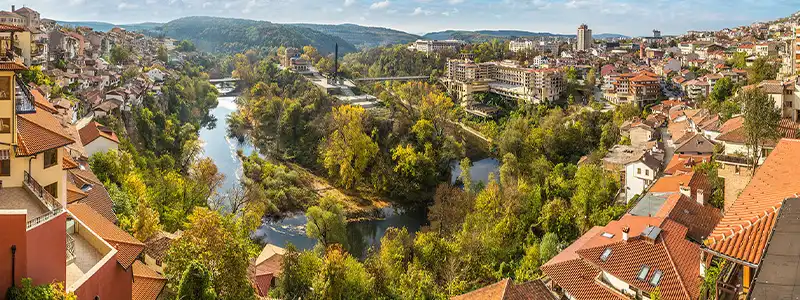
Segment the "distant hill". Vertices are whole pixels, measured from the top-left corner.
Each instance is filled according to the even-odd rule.
[[[106,32],[111,30],[112,28],[117,27],[123,28],[129,31],[136,31],[153,30],[158,27],[163,25],[163,23],[156,23],[152,22],[132,24],[114,24],[105,22],[85,21],[55,21],[60,25],[64,26],[79,27],[83,26],[87,27],[91,27],[93,30]]]
[[[171,21],[158,28],[157,33],[161,33],[169,37],[181,40],[186,39],[190,40],[201,50],[209,52],[222,52],[227,53],[240,52],[253,48],[272,48],[282,46],[301,47],[307,45],[311,45],[317,48],[322,54],[333,53],[334,45],[338,42],[340,53],[357,52],[356,46],[337,36],[320,32],[312,29],[299,26],[279,24],[263,21],[213,17],[200,17],[196,16],[182,18]]]
[[[380,46],[398,44],[404,44],[412,42],[421,38],[419,36],[396,30],[379,27],[369,27],[352,24],[331,25],[319,24],[304,24],[287,24],[312,29],[324,33],[339,37],[359,48],[370,48]]]
[[[423,39],[436,40],[454,39],[463,40],[467,42],[483,42],[495,39],[505,40],[526,37],[571,37],[573,38],[577,35],[557,34],[546,32],[534,32],[515,30],[489,30],[467,31],[448,30],[446,31],[434,32],[423,35]],[[627,37],[623,35],[605,33],[593,36],[598,39],[606,38]]]

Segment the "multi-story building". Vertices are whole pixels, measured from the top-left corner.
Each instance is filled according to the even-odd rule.
[[[455,52],[459,51],[464,44],[464,42],[459,40],[418,40],[413,43],[411,48],[414,50],[426,53],[431,53],[443,51],[448,50]]]
[[[640,71],[635,73],[618,74],[609,78],[609,83],[604,86],[603,93],[605,99],[615,104],[633,103],[642,107],[647,104],[655,102],[661,94],[661,88],[658,77],[655,73],[648,71]]]
[[[592,32],[585,23],[578,27],[577,34],[577,46],[576,51],[587,51],[591,49],[593,43]]]
[[[30,89],[18,79],[18,73],[28,68],[18,60],[4,55],[0,60],[0,247],[6,254],[0,256],[0,290],[6,290],[13,284],[18,286],[22,278],[30,278],[35,285],[59,282],[64,284],[67,292],[72,292],[80,299],[132,299],[136,293],[146,290],[158,294],[166,282],[159,278],[160,286],[139,286],[146,280],[137,280],[141,275],[136,266],[141,264],[137,259],[145,246],[112,223],[115,218],[109,198],[105,198],[107,210],[102,210],[98,192],[107,193],[97,181],[83,179],[93,176],[86,163],[77,161],[70,155],[72,145],[79,142],[69,125],[65,125],[56,116],[59,112],[39,91]],[[0,27],[0,31],[9,29]]]
[[[514,99],[521,99],[533,103],[538,103],[546,101],[556,101],[566,88],[563,71],[558,69],[535,69],[523,67],[513,61],[476,63],[468,59],[452,59],[448,61],[444,81],[449,90],[461,100],[463,105],[468,105],[470,96],[477,92],[490,92]]]
[[[514,40],[509,42],[509,50],[513,52],[517,52],[525,50],[534,50],[542,53],[557,54],[559,45],[557,43],[542,41],[535,41],[523,39],[521,40]]]
[[[794,40],[792,44],[793,47],[791,52],[794,59],[793,62],[794,67],[793,72],[794,70],[793,74],[798,72],[799,69],[800,71],[800,26],[796,26],[793,31],[794,31]]]

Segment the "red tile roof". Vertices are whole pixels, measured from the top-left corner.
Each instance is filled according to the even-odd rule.
[[[69,153],[66,148],[62,148],[62,158],[63,156],[62,163],[62,169],[65,170],[74,169],[79,167],[78,163],[69,155]]]
[[[33,95],[34,99],[34,105],[38,108],[43,109],[52,114],[58,113],[58,111],[37,89],[31,89],[31,94]]]
[[[22,114],[17,115],[18,124],[17,135],[18,144],[16,151],[18,156],[27,156],[37,154],[47,150],[62,147],[71,144],[75,142],[64,129],[59,121],[51,114],[42,110],[38,110],[34,113]]]
[[[133,263],[133,269],[132,300],[156,300],[166,285],[167,281],[164,277],[159,274],[138,260]]]
[[[135,261],[144,248],[144,244],[109,221],[89,206],[82,203],[68,205],[68,210],[76,217],[95,232],[118,251],[116,255],[119,263],[126,269],[130,267]]]
[[[572,296],[580,300],[626,300],[630,298],[618,292],[596,283],[595,279],[601,271],[582,259],[573,259],[564,262],[543,266],[540,268],[552,281]]]
[[[27,70],[27,67],[19,63],[15,62],[0,62],[0,70],[5,71],[20,71]],[[4,24],[0,24],[0,32],[3,32],[2,28]]]
[[[459,296],[452,297],[451,300],[503,300],[510,284],[511,280],[509,279],[505,279],[498,282],[484,287]]]
[[[25,28],[20,27],[18,26],[7,24],[0,24],[0,32],[21,32],[26,31]]]
[[[676,194],[670,195],[655,217],[671,219],[688,228],[687,236],[696,241],[701,242],[709,235],[722,217],[720,210],[709,205],[703,205],[677,192]],[[706,201],[710,196],[710,191],[704,193]]]
[[[100,181],[86,166],[84,169],[76,168],[68,171],[68,179],[73,182],[76,186],[81,187],[88,184],[91,187],[86,192],[88,196],[77,201],[77,203],[83,203],[89,206],[104,217],[110,222],[115,223],[118,221],[116,215],[113,210],[113,203],[108,192]]]
[[[116,143],[119,143],[117,136],[111,129],[96,122],[92,121],[78,131],[80,135],[82,144],[86,145],[90,143],[99,137],[103,137]]]
[[[665,168],[664,173],[668,175],[679,175],[689,173],[693,171],[693,167],[697,164],[704,162],[710,161],[712,155],[701,155],[679,154],[674,154],[669,163]]]
[[[547,288],[541,280],[533,280],[525,283],[512,285],[507,293],[505,299],[508,300],[527,300],[531,299],[542,300],[555,300],[555,298]]]
[[[767,158],[763,165],[758,168],[755,175],[747,186],[725,212],[724,216],[706,241],[707,246],[715,251],[734,258],[754,264],[759,263],[778,211],[784,199],[790,197],[795,197],[800,191],[800,182],[797,178],[800,162],[796,157],[800,151],[800,140],[788,139],[781,139],[774,150]]]

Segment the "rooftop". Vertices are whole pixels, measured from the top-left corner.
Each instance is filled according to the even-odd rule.
[[[7,187],[3,188],[0,188],[0,210],[14,210],[23,209],[27,210],[27,220],[29,221],[36,217],[44,214],[48,211],[41,201],[24,188],[22,187]]]
[[[784,201],[773,230],[759,268],[754,277],[749,299],[759,300],[764,299],[796,299],[800,298],[800,251],[796,237],[800,234],[800,225],[797,221],[800,217],[800,198],[791,198]]]

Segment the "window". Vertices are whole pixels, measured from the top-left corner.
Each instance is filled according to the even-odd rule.
[[[638,280],[643,281],[645,280],[650,269],[647,265],[642,265],[637,277]]]
[[[658,286],[658,285],[660,282],[663,272],[660,270],[655,270],[654,274],[652,277],[650,281],[650,285],[654,286]]]
[[[10,160],[0,160],[0,176],[10,176]]]
[[[49,149],[51,150],[46,150],[44,153],[44,168],[48,168],[53,166],[57,164],[58,158],[58,149]]]
[[[608,238],[613,238],[614,236],[614,234],[612,233],[605,232],[601,234],[603,235],[601,236]]]
[[[740,174],[740,166],[736,165],[738,166],[735,166],[735,170],[734,173],[736,174]]]
[[[11,119],[9,118],[0,118],[0,133],[10,133],[11,131]]]
[[[612,249],[610,248],[606,248],[603,252],[600,257],[600,260],[604,262],[608,260],[612,252]]]
[[[641,174],[641,168],[637,168],[637,174]]]
[[[645,169],[645,175],[648,176],[649,176],[649,170]]]
[[[58,198],[58,182],[55,182],[51,184],[44,187],[45,190],[52,196],[56,198]]]

